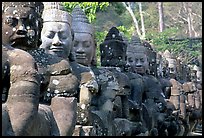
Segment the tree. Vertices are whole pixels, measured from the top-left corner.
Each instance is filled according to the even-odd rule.
[[[162,32],[163,32],[164,28],[164,17],[163,6],[163,2],[158,2],[158,6],[159,18],[159,31]]]
[[[96,19],[96,14],[97,10],[105,10],[105,8],[109,6],[109,2],[63,2],[64,5],[68,12],[72,12],[72,11],[76,5],[79,5],[85,12],[85,13],[87,16],[90,22],[91,22]]]
[[[137,33],[140,38],[142,37],[141,31],[140,31],[137,19],[135,16],[133,11],[130,5],[130,2],[122,2],[125,7],[130,14],[133,20],[135,28],[136,28]]]
[[[145,28],[143,14],[142,7],[142,3],[140,2],[138,2],[139,7],[139,11],[141,19],[141,25],[142,29],[141,27],[142,31],[142,37],[144,40],[145,36],[146,32],[145,33]]]
[[[165,22],[165,26],[168,27],[177,27],[179,30],[177,34],[177,36],[181,38],[186,37],[202,37],[202,10],[201,12],[202,6],[202,2],[166,2],[162,3],[164,4]]]

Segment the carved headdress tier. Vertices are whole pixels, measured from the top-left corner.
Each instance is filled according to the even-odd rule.
[[[36,12],[40,15],[42,14],[43,8],[43,3],[41,2],[2,2],[2,12],[6,12],[6,9],[7,11],[9,7],[15,7],[17,10],[17,12],[25,12],[23,11],[24,9],[22,7],[26,8],[27,7],[35,9]]]
[[[80,8],[81,7],[77,5],[73,10],[72,13],[72,30],[73,28],[74,32],[79,33],[88,33],[92,35],[94,34],[94,30],[92,25],[90,23],[86,15],[85,16],[85,12]]]
[[[42,13],[43,22],[61,22],[68,23],[71,27],[72,21],[72,17],[64,7],[63,8],[62,2],[43,2],[44,6],[43,15]]]
[[[104,41],[101,45],[100,47],[103,49],[103,45],[104,46],[109,49],[115,49],[112,47],[116,47],[114,46],[118,47],[116,48],[119,52],[121,49],[121,52],[125,52],[127,47],[127,44],[124,42],[122,37],[119,31],[116,27],[112,27],[109,31],[107,35],[106,36],[105,40]],[[115,46],[112,45],[114,44]]]
[[[146,51],[146,47],[144,47],[141,43],[141,42],[140,38],[134,35],[133,35],[131,39],[130,45],[127,47],[127,52],[134,53],[141,53],[146,54],[147,50]]]
[[[131,45],[134,46],[141,46],[142,45],[141,41],[139,37],[135,35],[133,35],[131,39]]]
[[[173,56],[170,52],[169,50],[165,50],[163,54],[164,58],[173,58]]]
[[[104,41],[110,40],[114,40],[123,41],[122,36],[121,36],[119,31],[116,27],[112,27],[109,31],[107,35],[106,36],[105,40]]]
[[[127,52],[132,53],[140,53],[147,54],[147,52],[146,47],[142,46],[134,46],[131,45],[127,46]]]

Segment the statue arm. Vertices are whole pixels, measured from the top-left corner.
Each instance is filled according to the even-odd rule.
[[[39,78],[34,59],[33,59],[31,55],[26,52],[21,50],[15,49],[16,50],[12,50],[9,52],[10,68],[10,83],[11,85],[9,91],[8,98],[7,102],[6,102],[11,122],[15,135],[27,135],[30,133],[26,131],[30,127],[31,127],[34,119],[37,115],[38,111],[39,99],[40,88],[39,83]]]

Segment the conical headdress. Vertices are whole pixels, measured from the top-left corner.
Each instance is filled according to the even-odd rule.
[[[73,28],[74,32],[79,33],[88,33],[92,35],[94,34],[94,30],[92,25],[90,23],[87,17],[84,12],[80,7],[80,6],[77,5],[73,10],[72,13],[72,30]]]
[[[169,50],[165,50],[163,54],[164,57],[167,58],[172,58],[173,57],[171,53],[170,54]]]
[[[112,27],[109,31],[103,43],[100,44],[101,60],[101,65],[104,66],[124,66],[126,63],[125,59],[126,57],[127,44],[124,42],[123,41],[122,37],[119,31],[116,27]],[[116,61],[117,59],[117,63],[112,63],[112,60]]]
[[[43,15],[42,13],[43,22],[63,22],[68,23],[71,27],[72,21],[72,17],[65,9],[62,4],[62,2],[43,2],[44,6]]]
[[[142,53],[146,54],[146,49],[142,44],[140,38],[134,35],[133,35],[131,39],[130,45],[127,47],[127,54],[128,52],[133,53]]]

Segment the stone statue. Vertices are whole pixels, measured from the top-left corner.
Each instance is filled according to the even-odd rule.
[[[51,110],[49,107],[39,104],[40,92],[40,78],[35,60],[30,54],[25,51],[19,49],[26,49],[26,47],[29,49],[34,48],[37,46],[39,13],[40,13],[42,4],[38,2],[3,2],[2,5],[2,33],[2,46],[3,58],[2,69],[4,69],[3,74],[3,78],[4,83],[3,90],[4,99],[2,99],[2,135],[8,136],[9,135],[15,136],[50,135],[59,135],[59,131]],[[29,19],[28,22],[24,22],[26,18]],[[32,23],[36,20],[36,24]]]
[[[138,54],[137,47],[140,47],[141,43],[140,39],[137,37],[133,36],[129,44],[128,46],[127,44],[127,52],[126,50],[127,58],[127,70],[125,70],[125,74],[129,77],[131,84],[131,92],[129,98],[130,117],[129,117],[131,121],[135,123],[135,129],[132,133],[133,136],[148,133],[147,129],[147,125],[145,125],[145,122],[143,116],[143,101],[142,99],[144,94],[145,86],[144,80],[142,76],[143,75],[138,74],[135,69],[135,55]]]
[[[11,40],[10,39],[12,46],[25,50],[31,54],[35,60],[40,78],[40,94],[43,96],[49,86],[51,81],[54,85],[50,86],[55,88],[52,90],[58,94],[59,91],[61,93],[55,97],[51,101],[51,106],[49,106],[50,103],[46,103],[47,105],[43,104],[39,104],[39,110],[37,110],[38,113],[33,121],[35,122],[33,126],[27,130],[29,133],[22,134],[25,135],[72,135],[72,131],[73,131],[76,120],[76,104],[77,100],[74,97],[66,98],[68,92],[70,95],[75,93],[78,86],[78,81],[76,77],[71,74],[71,69],[68,61],[64,60],[53,55],[45,53],[44,49],[38,49],[37,39],[39,35],[40,36],[37,30],[42,26],[40,23],[41,19],[38,14],[40,7],[32,4],[36,4],[32,2],[28,2],[23,6],[25,4],[20,2],[18,3],[13,3],[7,3],[5,8],[12,16],[14,11],[21,10],[17,14],[16,18],[19,24],[12,24],[14,29],[14,35],[17,39]],[[66,87],[59,89],[59,87],[61,84],[57,79],[62,77],[62,80],[66,80],[71,83],[66,84]],[[31,41],[27,37],[30,32],[33,35],[30,37]],[[27,18],[29,22],[20,22],[25,19],[23,18]],[[25,40],[29,40],[24,43],[28,45],[21,46]],[[62,93],[66,93],[66,97],[62,97]],[[64,125],[63,122],[67,121],[67,125]],[[36,20],[38,24],[32,24]],[[62,105],[59,109],[58,105]],[[36,34],[36,37],[32,37]],[[49,118],[46,121],[45,118]],[[41,128],[45,129],[37,130]],[[26,7],[23,9],[21,9],[23,7]],[[41,98],[40,96],[37,98]],[[38,27],[34,26],[37,25]],[[37,42],[33,43],[30,42]]]
[[[78,63],[87,67],[91,67],[91,68],[93,72],[96,77],[96,80],[98,84],[98,93],[94,95],[92,95],[91,105],[90,106],[91,112],[91,116],[92,122],[91,120],[89,124],[93,126],[92,130],[95,132],[89,135],[105,136],[108,135],[108,136],[112,136],[114,132],[113,133],[113,129],[112,118],[110,112],[114,111],[113,110],[113,106],[111,101],[114,99],[114,93],[118,90],[119,90],[117,81],[116,80],[113,73],[102,67],[96,67],[96,43],[94,37],[94,31],[93,26],[89,23],[88,19],[85,14],[79,6],[76,6],[73,11],[72,14],[73,17],[72,28],[74,32],[74,39],[73,52],[75,56],[77,63]],[[82,129],[86,127],[87,126],[81,126]],[[112,93],[111,96],[110,95],[109,97],[110,93]]]
[[[151,46],[147,41],[145,41],[141,44],[145,47],[146,47],[148,58],[149,56],[149,74],[150,74],[156,77],[157,72],[156,59],[156,51],[152,48],[152,44]]]
[[[79,81],[78,85],[75,85],[77,89],[72,89],[75,91],[73,93],[67,92],[63,92],[63,88],[72,88],[67,86],[69,83],[71,84],[73,79],[69,76],[65,76],[63,77],[58,75],[51,77],[51,81],[48,87],[50,91],[49,93],[54,90],[54,94],[55,93],[60,96],[76,97],[78,100],[76,113],[77,113],[76,123],[87,123],[87,116],[81,116],[81,109],[83,106],[83,110],[82,114],[87,114],[91,98],[89,94],[97,92],[97,84],[95,80],[95,77],[89,68],[82,65],[77,64],[74,60],[72,53],[74,35],[71,29],[72,23],[72,18],[67,11],[63,7],[60,2],[56,2],[52,3],[44,3],[45,6],[42,17],[43,19],[43,26],[41,34],[42,43],[39,48],[45,49],[45,52],[54,56],[54,55],[61,58],[69,63],[65,67],[70,69],[75,77],[76,76]],[[72,126],[73,132],[75,126],[73,122]],[[53,83],[56,80],[58,80],[57,84]],[[64,122],[63,120],[62,120],[62,127]],[[69,121],[75,121],[73,120],[66,120]],[[69,135],[73,135],[70,132]],[[71,81],[68,83],[69,79]]]
[[[187,97],[186,99],[187,101],[186,107],[186,111],[188,115],[189,128],[189,132],[185,132],[188,133],[185,135],[191,135],[195,132],[200,130],[199,129],[200,122],[202,119],[202,86],[200,85],[202,81],[200,78],[201,77],[200,70],[198,66],[194,65],[191,69],[191,71],[187,73],[191,74],[191,79],[183,83],[183,88],[185,93]],[[200,79],[197,79],[198,78]]]
[[[177,67],[177,61],[172,53],[167,50],[163,53],[164,58],[168,61],[169,78],[168,76],[169,81],[171,84],[170,90],[166,96],[167,101],[173,104],[174,106],[172,114],[176,117],[177,117],[177,121],[181,123],[179,124],[180,130],[176,133],[173,135],[187,135],[185,134],[189,129],[189,125],[190,124],[186,123],[187,118],[186,107],[186,97],[183,92],[183,87],[181,82],[179,82],[179,76],[177,72],[178,72]]]
[[[101,65],[110,71],[113,72],[118,82],[119,87],[119,91],[118,91],[113,95],[114,97],[113,105],[114,117],[114,124],[116,131],[116,136],[127,135],[131,135],[132,131],[131,127],[133,126],[132,122],[131,122],[127,119],[129,116],[129,105],[128,96],[130,95],[131,87],[130,82],[128,76],[124,73],[126,62],[126,51],[127,47],[126,43],[123,42],[122,37],[117,28],[116,27],[112,27],[109,31],[104,41],[100,46],[101,60]],[[122,128],[120,124],[122,122],[126,122],[127,127],[126,130]]]
[[[73,19],[72,28],[74,32],[74,43],[73,48],[75,55],[76,60],[78,63],[83,65],[86,66],[96,65],[96,43],[94,37],[94,30],[93,26],[89,23],[88,19],[85,14],[79,6],[76,6],[73,11],[72,13]]]
[[[138,84],[136,85],[140,86],[140,89],[131,92],[135,95],[139,95],[134,99],[133,99],[135,102],[142,103],[142,113],[143,113],[141,118],[143,118],[144,122],[142,122],[147,128],[149,131],[149,135],[155,134],[162,135],[157,133],[156,132],[156,131],[161,132],[160,127],[166,123],[164,120],[166,119],[166,115],[165,111],[166,107],[165,97],[163,93],[162,87],[158,79],[152,75],[151,74],[149,66],[150,66],[149,61],[149,60],[153,58],[154,57],[149,56],[151,51],[147,50],[147,47],[144,47],[140,41],[134,34],[130,43],[130,47],[128,47],[127,54],[127,63],[129,67],[130,71],[141,76],[142,77],[137,77],[140,81],[142,85],[142,87]],[[153,61],[156,62],[156,56]],[[168,128],[166,127],[165,127],[163,131],[166,131],[164,130]]]

